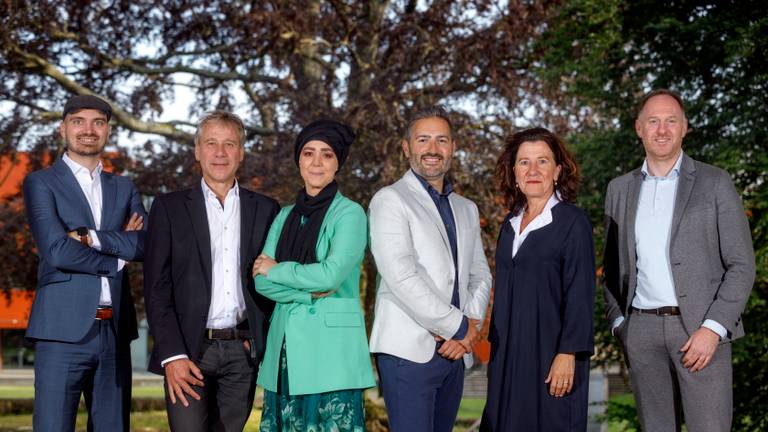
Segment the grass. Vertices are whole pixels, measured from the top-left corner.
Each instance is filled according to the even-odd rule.
[[[145,412],[135,412],[131,414],[131,420],[132,430],[136,432],[166,432],[170,430],[167,424],[166,411],[147,411]],[[23,431],[31,431],[32,419],[32,414],[27,414],[23,415],[13,415],[0,417],[0,432]],[[249,432],[257,432],[261,414],[261,410],[254,409],[246,425],[244,431]],[[85,413],[79,413],[77,417],[77,421],[76,432],[86,432],[86,426],[87,418]]]
[[[34,386],[0,386],[0,399],[30,399],[34,398]],[[163,386],[135,386],[132,390],[133,397],[140,398],[163,398],[164,396]]]
[[[163,432],[168,431],[166,412],[162,410],[158,411],[131,412],[131,422],[133,431],[140,432]],[[481,417],[485,403],[485,399],[479,398],[464,398],[461,403],[457,417],[464,425]],[[0,432],[31,430],[32,418],[31,413],[21,415],[14,415],[0,416]],[[31,386],[0,386],[0,399],[18,399],[33,398],[35,389]],[[164,398],[162,386],[140,386],[132,388],[134,397],[147,398]],[[258,430],[261,414],[260,408],[254,408],[244,430],[249,432]],[[625,432],[633,430],[626,421],[622,422],[612,421],[608,423],[608,432]],[[633,407],[634,401],[631,394],[613,396],[610,401],[619,403],[623,405]],[[77,420],[77,431],[86,431],[86,413],[79,413]],[[465,431],[466,426],[457,426],[453,432]]]
[[[34,388],[31,386],[0,386],[0,399],[30,399],[34,397]]]
[[[165,411],[147,411],[145,412],[135,412],[131,414],[131,420],[132,430],[136,432],[165,432],[169,431],[167,423],[167,419]],[[23,431],[31,431],[32,417],[31,413],[25,415],[20,415],[0,416],[0,432]],[[459,419],[477,419],[482,412],[482,408],[484,403],[484,399],[464,399],[459,412]],[[245,427],[244,432],[257,432],[262,410],[254,409],[251,414]],[[76,432],[85,432],[87,419],[85,413],[79,413],[77,417],[77,421]],[[466,429],[458,425],[453,432],[460,432]]]
[[[153,411],[131,412],[131,419],[132,430],[138,432],[165,432],[169,430],[165,411]],[[32,419],[32,414],[23,414],[19,415],[12,415],[0,416],[0,432],[23,431],[31,431]],[[463,399],[459,409],[458,420],[472,421],[480,417],[485,403],[485,399]],[[0,386],[0,399],[25,399],[34,397],[34,388],[30,386]],[[164,397],[163,388],[159,386],[142,386],[133,388],[134,397],[160,398]],[[252,412],[244,431],[249,432],[257,432],[262,410],[255,408]],[[87,419],[86,414],[81,412],[77,417],[76,432],[85,431]],[[458,426],[453,430],[457,432],[464,431],[464,427]]]

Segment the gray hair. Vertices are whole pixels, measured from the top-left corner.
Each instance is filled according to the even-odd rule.
[[[239,139],[239,144],[243,147],[245,140],[245,129],[244,124],[241,118],[235,114],[224,110],[216,110],[205,114],[198,122],[194,138],[195,146],[199,143],[201,132],[204,126],[210,122],[216,121],[225,123],[232,127],[237,132]]]
[[[452,125],[448,111],[441,105],[433,105],[431,106],[422,108],[412,112],[409,117],[407,127],[406,127],[404,139],[409,142],[413,128],[413,127],[417,121],[428,118],[439,118],[443,120],[448,124],[452,139],[453,137],[453,130]]]

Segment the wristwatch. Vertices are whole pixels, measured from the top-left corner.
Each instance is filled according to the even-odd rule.
[[[76,228],[76,233],[79,237],[81,244],[87,247],[89,247],[90,246],[89,241],[89,232],[88,228],[84,227],[80,227]]]

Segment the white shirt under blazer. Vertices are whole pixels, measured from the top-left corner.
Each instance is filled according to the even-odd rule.
[[[385,353],[418,363],[426,363],[434,356],[436,344],[434,334],[449,339],[457,332],[464,316],[484,321],[490,295],[491,277],[481,238],[478,208],[473,202],[455,193],[449,195],[457,232],[459,291],[461,310],[451,305],[455,271],[449,240],[442,220],[432,199],[412,171],[408,171],[399,181],[378,191],[372,199],[369,208],[371,248],[379,273],[374,321],[370,341],[371,353]],[[466,367],[472,366],[472,354],[463,356]]]

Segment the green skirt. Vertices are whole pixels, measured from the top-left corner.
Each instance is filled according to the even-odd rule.
[[[288,387],[288,373],[285,346],[283,342],[280,358],[280,368],[278,382],[278,393],[273,392],[265,389],[263,408],[260,426],[260,432],[335,432],[340,431],[365,432],[365,422],[363,394],[361,389],[340,390],[316,394],[290,395]]]

